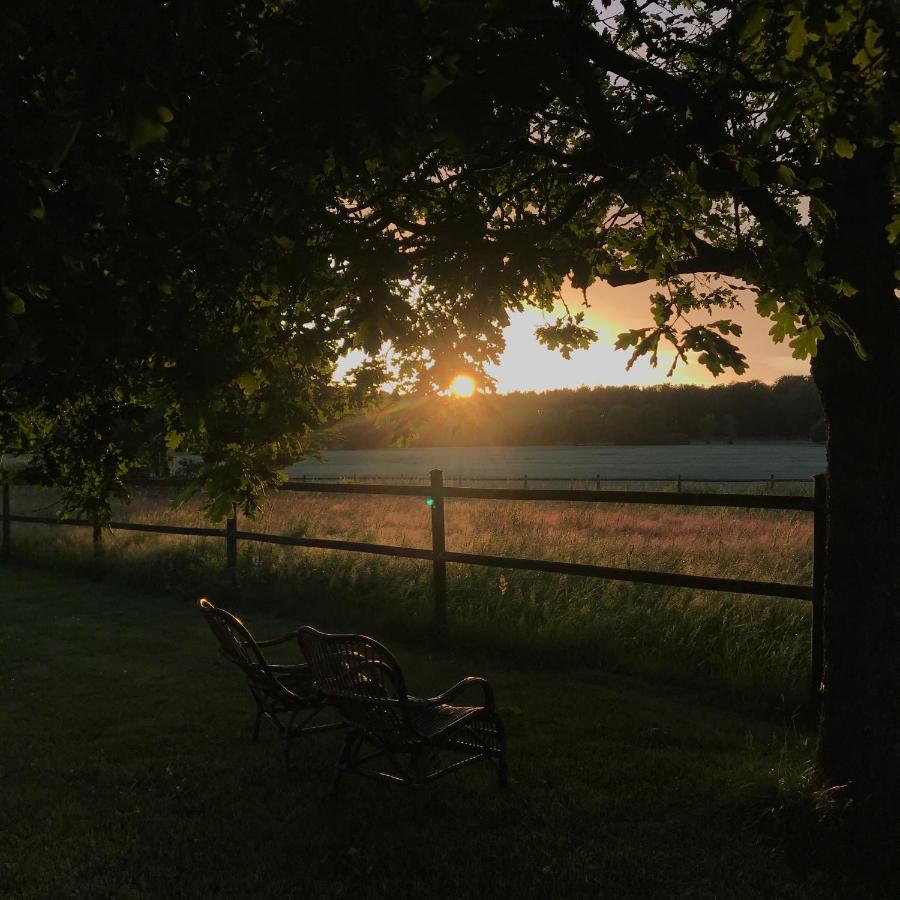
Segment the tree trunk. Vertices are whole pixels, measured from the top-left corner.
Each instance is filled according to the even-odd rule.
[[[879,365],[867,362],[865,377],[850,377],[845,369],[838,382],[822,391],[828,419],[828,514],[824,614],[824,684],[818,764],[825,785],[850,784],[853,797],[891,790],[895,799],[900,797],[900,398],[900,360],[896,356]],[[860,367],[849,360],[847,368]]]
[[[862,158],[850,168],[846,183],[834,203],[838,228],[825,253],[831,268],[859,290],[839,311],[861,340],[867,359],[861,359],[846,338],[830,334],[821,343],[812,371],[823,401],[827,421],[828,513],[824,615],[824,667],[817,767],[821,786],[841,789],[842,795],[864,805],[873,800],[888,809],[900,803],[900,351],[900,305],[894,293],[893,261],[884,237],[890,191]]]

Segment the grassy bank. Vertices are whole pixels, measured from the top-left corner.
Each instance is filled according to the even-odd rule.
[[[249,742],[251,703],[239,675],[216,653],[212,637],[191,604],[163,591],[143,593],[8,565],[0,567],[3,599],[0,727],[4,801],[0,808],[0,895],[13,898],[78,897],[608,897],[831,898],[895,896],[888,878],[890,861],[842,844],[822,844],[815,813],[800,790],[811,751],[807,733],[769,718],[727,711],[673,687],[608,674],[586,679],[395,643],[413,689],[433,693],[471,671],[491,677],[508,726],[513,790],[497,793],[489,770],[470,769],[440,783],[425,798],[364,779],[349,779],[337,799],[327,796],[327,783],[340,739],[333,734],[307,738],[297,748],[297,771],[284,773],[276,743],[269,734],[256,746]],[[296,624],[296,616],[263,613],[247,599],[240,610],[261,637],[280,633]]]
[[[507,658],[548,665],[626,672],[698,686],[790,713],[804,700],[808,682],[809,608],[800,601],[731,595],[523,572],[450,565],[450,642],[465,649],[488,649]],[[447,542],[450,550],[808,584],[811,577],[811,518],[808,514],[745,510],[522,502],[448,501]],[[239,555],[241,599],[248,607],[303,617],[318,616],[331,626],[380,631],[411,639],[426,633],[432,618],[430,564],[389,558],[243,543]],[[420,498],[275,494],[251,529],[265,532],[430,547],[429,511]],[[119,532],[104,537],[103,578],[124,585],[154,585],[189,598],[207,592],[222,598],[223,541]],[[20,561],[85,573],[92,570],[89,530],[15,524],[14,557]],[[161,494],[143,493],[115,516],[135,521],[204,525],[197,505],[172,511]],[[54,498],[46,492],[17,487],[13,492],[14,511],[48,514]]]

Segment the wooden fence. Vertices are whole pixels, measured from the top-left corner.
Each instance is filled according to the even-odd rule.
[[[231,584],[237,586],[238,541],[365,553],[430,561],[433,568],[435,630],[442,634],[447,628],[447,564],[478,565],[717,591],[777,597],[811,602],[811,698],[816,704],[822,669],[822,605],[824,581],[826,482],[824,474],[815,476],[813,497],[740,494],[648,491],[507,489],[451,486],[444,483],[442,470],[432,470],[429,485],[414,485],[288,481],[277,488],[285,492],[365,494],[421,497],[431,508],[431,548],[416,548],[360,542],[268,534],[239,529],[236,510],[223,528],[198,528],[111,521],[112,530],[220,538],[225,540],[226,574]],[[813,516],[813,584],[803,585],[610,567],[567,562],[453,552],[445,548],[445,500],[466,499],[701,506],[812,512]],[[2,487],[2,556],[7,559],[11,553],[11,522],[91,527],[95,558],[102,554],[102,529],[97,521],[20,515],[10,513],[10,482],[5,478]],[[184,479],[131,480],[134,486],[181,487],[189,482]]]
[[[776,478],[774,474],[761,478],[705,478],[685,476],[680,473],[674,476],[658,477],[607,478],[599,474],[592,476],[530,476],[526,473],[519,476],[454,476],[457,486],[476,483],[521,483],[524,490],[530,485],[548,483],[569,483],[571,490],[577,484],[592,484],[599,491],[604,485],[615,484],[655,483],[672,485],[677,492],[682,492],[684,485],[697,484],[750,484],[767,485],[772,492],[777,484],[809,484],[810,478]],[[300,482],[363,483],[407,482],[414,483],[428,483],[428,476],[404,474],[384,475],[349,474],[335,475],[315,475],[301,474],[290,477]]]

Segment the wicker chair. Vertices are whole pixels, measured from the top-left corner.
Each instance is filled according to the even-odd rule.
[[[409,696],[402,673],[391,652],[369,636],[348,634],[325,634],[307,626],[298,630],[300,644],[319,689],[349,727],[337,764],[333,786],[335,790],[344,772],[354,772],[417,787],[467,765],[487,760],[496,766],[500,787],[507,786],[506,740],[503,725],[494,707],[493,692],[487,680],[468,676],[441,695],[424,700]],[[455,705],[450,701],[472,687],[482,691],[482,705]],[[441,768],[437,754],[450,750],[457,759]]]
[[[256,641],[240,619],[206,599],[200,599],[199,607],[208,625],[219,642],[222,654],[243,671],[257,710],[253,731],[253,741],[258,741],[262,720],[266,719],[273,725],[284,740],[284,756],[286,768],[291,768],[291,742],[301,734],[345,727],[341,722],[313,726],[309,724],[327,706],[323,694],[316,689],[311,672],[305,664],[281,665],[268,663],[261,650],[296,639],[296,631],[268,641]]]

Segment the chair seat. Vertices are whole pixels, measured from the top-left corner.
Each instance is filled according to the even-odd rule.
[[[457,706],[446,704],[424,708],[420,712],[411,714],[411,722],[422,736],[437,745],[465,752],[484,752],[501,753],[501,728],[497,715],[482,706]]]
[[[281,685],[293,693],[298,695],[303,704],[309,704],[311,696],[317,696],[313,675],[306,666],[297,666],[295,671],[280,673],[275,673],[275,680]]]
[[[488,745],[479,742],[477,738],[464,736],[462,732],[467,732],[467,723],[484,720],[483,728],[490,728],[489,723],[494,717],[481,706],[456,706],[448,704],[436,705],[427,701],[409,697],[409,727],[392,718],[380,719],[357,713],[356,722],[365,723],[370,734],[376,736],[383,745],[397,751],[416,747],[425,742],[434,746],[452,747],[456,749],[483,748]],[[496,735],[496,726],[493,731]]]
[[[411,698],[410,721],[417,733],[428,739],[439,739],[443,734],[452,729],[465,719],[474,717],[485,712],[484,707],[474,706],[457,706],[446,704],[436,705],[430,704],[426,705],[426,701],[417,701]]]
[[[484,714],[474,717],[447,736],[444,746],[467,753],[487,753],[497,755],[504,753],[505,743],[498,717],[485,710]]]

